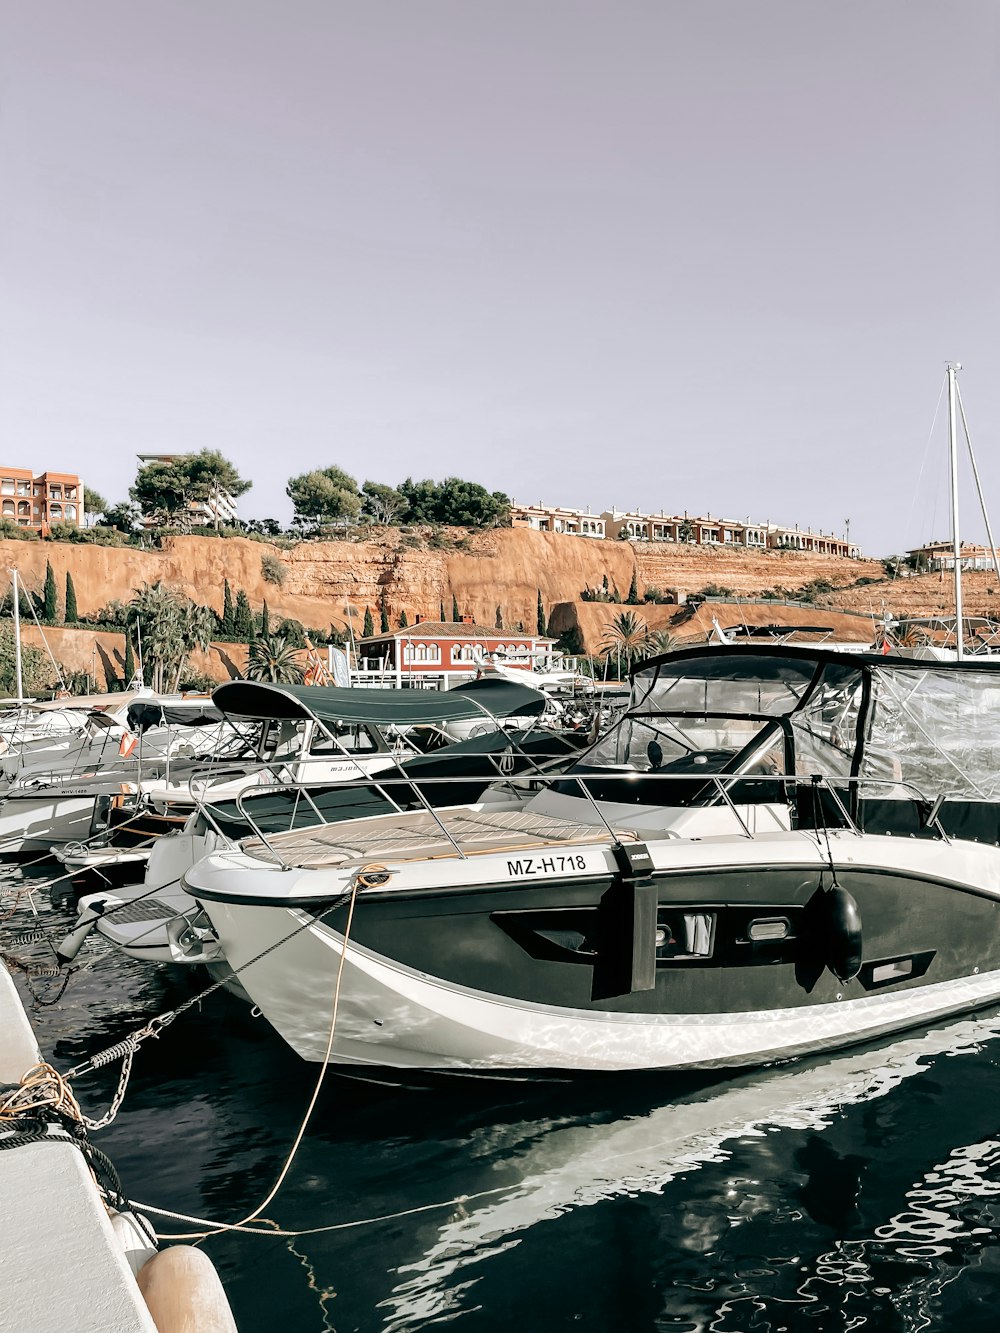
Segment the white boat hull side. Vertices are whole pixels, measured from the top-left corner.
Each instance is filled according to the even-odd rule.
[[[56,844],[86,840],[90,835],[91,823],[95,806],[95,796],[80,797],[48,796],[25,798],[8,798],[0,804],[0,854],[20,850],[46,850]]]
[[[760,1064],[851,1044],[1000,1000],[1000,971],[867,996],[856,983],[845,985],[843,1001],[752,1013],[638,1015],[562,1009],[501,998],[451,984],[400,966],[353,944],[347,950],[332,1059],[339,1063],[463,1070],[609,1070],[721,1068]],[[334,986],[342,950],[342,937],[319,925],[294,910],[204,902],[234,970],[280,940],[280,947],[239,973],[239,980],[279,1033],[306,1060],[323,1060],[328,1038]]]

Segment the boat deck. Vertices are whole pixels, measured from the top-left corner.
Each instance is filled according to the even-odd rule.
[[[430,860],[499,852],[526,851],[569,844],[610,844],[612,840],[606,828],[530,811],[462,811],[439,811],[437,818],[425,811],[406,813],[397,818],[377,817],[275,834],[266,843],[258,837],[243,841],[242,850],[261,861],[304,868],[340,868],[380,861]],[[617,828],[614,833],[623,841],[639,841],[636,832]]]

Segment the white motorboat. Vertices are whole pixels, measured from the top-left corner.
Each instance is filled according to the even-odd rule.
[[[184,876],[254,1003],[304,1059],[325,1058],[334,986],[344,965],[332,1060],[347,1064],[483,1071],[671,1069],[755,1065],[867,1039],[1000,999],[1000,666],[992,661],[935,663],[880,656],[753,646],[698,648],[654,659],[635,672],[630,705],[615,727],[565,776],[479,810],[409,811],[255,838],[198,862]],[[357,899],[349,938],[345,937],[351,895]]]

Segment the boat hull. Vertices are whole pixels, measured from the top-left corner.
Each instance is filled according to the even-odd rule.
[[[694,867],[655,877],[655,909],[660,934],[681,915],[712,914],[711,951],[702,957],[658,951],[653,971],[616,984],[601,975],[600,910],[616,886],[613,878],[469,888],[360,894],[345,953],[346,910],[240,903],[210,892],[202,900],[230,965],[269,1021],[305,1060],[322,1060],[327,1050],[335,980],[343,957],[343,976],[331,1060],[340,1063],[475,1071],[715,1069],[761,1064],[852,1044],[1000,1000],[1000,950],[997,887],[979,890],[917,875],[914,867],[949,852],[891,839],[872,839],[885,864],[840,866],[841,886],[863,921],[863,945],[853,976],[839,938],[829,874],[814,863]],[[980,848],[962,858],[964,869],[994,880],[995,849]],[[750,925],[779,920],[789,925],[785,938],[752,942]],[[666,853],[706,856],[705,843]]]

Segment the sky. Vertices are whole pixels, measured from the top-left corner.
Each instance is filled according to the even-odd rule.
[[[1000,225],[1000,7],[978,0],[389,0],[0,0],[0,457],[14,465],[75,471],[110,500],[124,499],[140,453],[220,448],[253,483],[241,514],[290,520],[289,476],[335,464],[361,481],[460,475],[524,501],[769,519],[843,533],[877,556],[948,534],[946,417],[938,404],[947,359],[962,360],[961,390],[986,492],[1000,530],[1000,336],[997,251]],[[963,479],[965,536],[981,537],[971,486]]]

